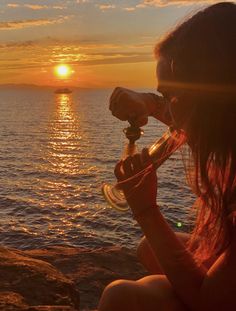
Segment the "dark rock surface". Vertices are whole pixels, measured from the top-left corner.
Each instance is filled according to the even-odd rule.
[[[0,275],[1,279],[0,292],[0,310],[50,311],[95,310],[104,287],[114,280],[119,279],[130,279],[134,280],[145,276],[146,272],[138,262],[135,251],[124,248],[116,247],[102,248],[93,250],[84,248],[77,248],[57,246],[41,250],[33,250],[27,251],[11,250],[4,248],[0,248]]]
[[[1,306],[2,310],[6,310],[7,307],[10,311],[12,301],[16,305],[15,309],[26,308],[26,306],[49,305],[62,305],[71,306],[78,309],[79,307],[79,292],[76,288],[72,280],[69,279],[49,263],[41,260],[32,258],[25,254],[24,252],[11,250],[1,247],[0,250],[0,276],[1,282],[0,289],[1,293],[5,295],[6,306]],[[3,296],[1,300],[3,302]]]

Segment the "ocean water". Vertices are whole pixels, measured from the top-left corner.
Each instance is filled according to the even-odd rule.
[[[105,182],[114,182],[113,171],[115,164],[121,155],[125,140],[122,130],[127,124],[116,119],[112,116],[108,108],[108,100],[112,90],[76,90],[71,94],[54,94],[52,89],[8,88],[0,90],[0,234],[1,244],[22,249],[41,248],[53,245],[83,246],[92,248],[104,246],[117,245],[132,247],[136,246],[142,234],[130,212],[121,213],[109,207],[102,196],[101,191],[101,185]],[[159,184],[158,189],[158,202],[167,220],[174,229],[185,231],[191,226],[190,211],[194,199],[185,181],[185,175],[180,153],[176,152],[158,171]],[[150,120],[149,124],[144,128],[145,133],[138,143],[140,149],[151,144],[162,134],[166,127],[156,120]],[[178,222],[182,224],[182,228],[177,228]]]

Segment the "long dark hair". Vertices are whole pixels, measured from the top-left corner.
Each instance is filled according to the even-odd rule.
[[[195,204],[197,208],[197,218],[190,245],[190,250],[198,239],[199,243],[195,253],[196,260],[203,261],[212,256],[221,254],[227,247],[231,241],[234,223],[231,209],[234,203],[236,211],[236,137],[235,133],[236,119],[236,4],[228,2],[222,2],[206,8],[184,22],[166,36],[156,45],[155,52],[157,58],[164,57],[171,67],[171,77],[165,84],[174,90],[179,90],[174,103],[186,111],[191,105],[191,114],[186,126],[186,131],[191,152],[193,164],[188,166],[188,175],[191,186],[198,198]]]

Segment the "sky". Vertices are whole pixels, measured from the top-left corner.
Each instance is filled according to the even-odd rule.
[[[156,61],[153,54],[154,47],[160,38],[182,21],[196,12],[201,8],[218,1],[162,0],[116,0],[112,1],[98,0],[0,0],[0,84],[33,84],[43,86],[70,86],[92,88],[111,88],[116,86],[133,87],[155,87],[156,82],[155,75]],[[58,77],[55,73],[55,66],[65,64],[70,66],[70,75],[66,78]]]

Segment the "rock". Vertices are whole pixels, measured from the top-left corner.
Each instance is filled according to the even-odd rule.
[[[4,296],[5,304],[8,309],[0,309],[1,310],[27,310],[25,306],[49,305],[53,306],[58,305],[65,306],[69,306],[78,310],[79,308],[79,292],[72,281],[66,277],[49,263],[38,259],[30,258],[24,251],[15,251],[0,247],[0,277],[1,281],[0,290]],[[10,309],[12,303],[16,308]],[[8,296],[6,292],[12,292]]]
[[[4,292],[0,292],[0,310],[8,311],[17,310],[25,310],[27,309],[27,305],[25,302],[24,298],[20,295],[16,293],[8,291],[2,291]]]
[[[1,280],[0,287],[0,310],[5,311],[16,310],[23,311],[74,311],[79,309],[79,293],[80,291],[81,303],[80,310],[83,311],[93,310],[97,308],[98,302],[104,288],[111,282],[118,279],[125,279],[136,280],[146,275],[146,272],[137,259],[135,250],[130,250],[126,248],[113,247],[94,249],[56,246],[41,250],[33,250],[23,251],[0,248],[0,276]]]
[[[26,310],[29,311],[77,311],[73,308],[68,306],[38,306],[36,307],[30,307]]]
[[[105,286],[111,282],[118,279],[123,279],[136,280],[148,274],[140,263],[138,262],[135,250],[129,250],[128,248],[114,247],[110,247],[95,249],[79,248],[56,246],[58,247],[52,247],[42,250],[25,251],[26,254],[35,258],[47,261],[49,262],[75,283],[80,292],[81,304],[81,310],[91,310],[96,308],[100,297]]]

